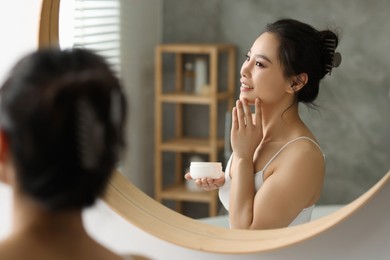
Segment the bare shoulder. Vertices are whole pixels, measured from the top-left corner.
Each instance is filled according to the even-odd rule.
[[[10,237],[0,242],[0,259],[14,260],[23,259],[28,259],[29,256],[25,254],[27,250],[22,250],[20,249],[24,247],[24,242],[22,241],[21,240],[18,247],[18,240],[13,237]]]
[[[151,259],[140,255],[125,255],[127,256],[123,256],[123,260],[149,260]]]
[[[318,144],[314,143],[315,142],[310,140],[303,138],[293,142],[289,144],[280,156],[283,163],[280,163],[281,169],[285,168],[285,167],[291,170],[297,170],[303,174],[306,173],[312,175],[320,174],[324,172],[324,166],[325,162],[323,153]]]
[[[300,138],[288,144],[278,156],[275,161],[269,169],[273,171],[271,173],[282,172],[283,174],[294,175],[294,178],[298,174],[320,175],[324,173],[324,164],[325,166],[324,156],[321,149],[318,144],[313,141],[306,138]],[[300,173],[294,173],[295,171]]]
[[[10,254],[11,252],[9,250],[8,242],[7,240],[5,241],[1,241],[0,244],[0,259],[13,259],[11,255]]]
[[[318,198],[322,189],[323,181],[325,173],[325,165],[324,156],[318,145],[312,141],[303,138],[295,141],[288,146],[282,158],[283,163],[279,164],[279,171],[290,184],[292,188],[295,187],[306,190],[308,196],[310,194],[316,198],[312,200],[318,199]]]
[[[106,260],[110,260],[108,259],[117,260],[123,260],[124,258],[118,255],[94,241],[92,239],[92,244],[85,244],[84,249],[85,250],[82,255],[72,257],[72,259],[87,259]]]
[[[100,245],[94,242],[92,243],[86,241],[86,243],[82,242],[79,246],[72,246],[68,247],[62,243],[60,244],[52,243],[48,240],[46,244],[39,240],[35,240],[35,241],[28,236],[17,235],[0,242],[0,259],[15,260],[35,259],[46,260],[84,259],[107,260],[123,260],[123,258]],[[75,250],[69,250],[73,248]]]
[[[301,136],[303,137],[299,137],[292,141],[289,146],[291,147],[300,148],[303,150],[301,151],[309,150],[316,151],[322,154],[322,152],[319,144],[315,138],[313,137]]]
[[[325,172],[325,163],[323,154],[319,147],[313,142],[304,138],[302,138],[291,143],[287,146],[285,148],[275,161],[275,163],[272,168],[273,172],[273,183],[283,184],[286,188],[291,189],[292,193],[297,194],[296,189],[301,191],[298,193],[306,193],[305,197],[311,197],[310,201],[313,202],[319,198],[323,183]]]
[[[314,143],[309,140],[300,139],[290,143],[285,147],[268,168],[269,173],[261,187],[257,192],[255,198],[255,223],[260,226],[266,222],[268,226],[277,227],[285,227],[289,225],[303,209],[313,205],[319,199],[322,189],[324,173],[324,159],[321,151]],[[267,212],[266,216],[262,212]]]

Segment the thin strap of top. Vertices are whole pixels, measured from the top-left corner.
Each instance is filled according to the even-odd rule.
[[[317,146],[323,155],[321,148],[318,144],[318,143],[311,139],[311,138],[305,136],[302,136],[295,138],[287,142],[286,144],[281,147],[279,151],[275,154],[274,155],[267,163],[263,168],[261,171],[262,173],[269,165],[283,150],[286,147],[291,143],[298,140],[302,139],[306,139],[309,140]]]

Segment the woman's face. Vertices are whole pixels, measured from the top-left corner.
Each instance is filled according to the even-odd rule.
[[[285,96],[286,98],[287,90],[291,89],[291,83],[284,77],[282,66],[279,60],[278,55],[279,41],[274,34],[266,32],[260,35],[256,40],[247,55],[247,57],[241,68],[241,75],[240,98],[244,98],[248,99],[249,103],[254,103],[255,98],[259,97],[264,104],[277,102]]]

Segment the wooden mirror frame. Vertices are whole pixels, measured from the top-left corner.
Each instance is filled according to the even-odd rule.
[[[151,198],[136,187],[118,172],[115,172],[110,182],[106,193],[103,199],[118,214],[133,225],[154,236],[182,247],[208,252],[230,254],[228,253],[241,254],[256,253],[279,249],[310,239],[332,228],[347,219],[378,194],[385,186],[390,185],[390,171],[385,175],[379,182],[357,199],[335,212],[312,222],[292,227],[279,229],[255,231],[243,230],[232,230],[211,226],[184,216],[162,205]],[[59,47],[58,25],[60,0],[43,0],[39,34],[39,47]]]
[[[39,23],[39,31],[38,44],[39,48],[50,47],[59,47],[59,16],[60,0],[43,0],[42,2],[40,22]]]

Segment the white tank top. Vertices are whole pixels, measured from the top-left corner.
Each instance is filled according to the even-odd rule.
[[[304,139],[310,140],[312,142],[321,150],[320,146],[313,140],[305,136],[301,136],[289,141],[271,158],[263,168],[263,169],[259,171],[254,174],[254,179],[255,191],[257,192],[260,188],[264,182],[263,174],[265,170],[269,165],[284,149],[286,147],[291,143],[297,140]],[[229,200],[231,184],[230,174],[231,162],[234,154],[232,154],[227,164],[225,171],[225,181],[224,185],[219,188],[219,197],[221,202],[225,208],[229,211]],[[291,226],[301,224],[310,221],[312,213],[314,206],[314,204],[311,206],[303,209],[293,221],[288,225]]]

